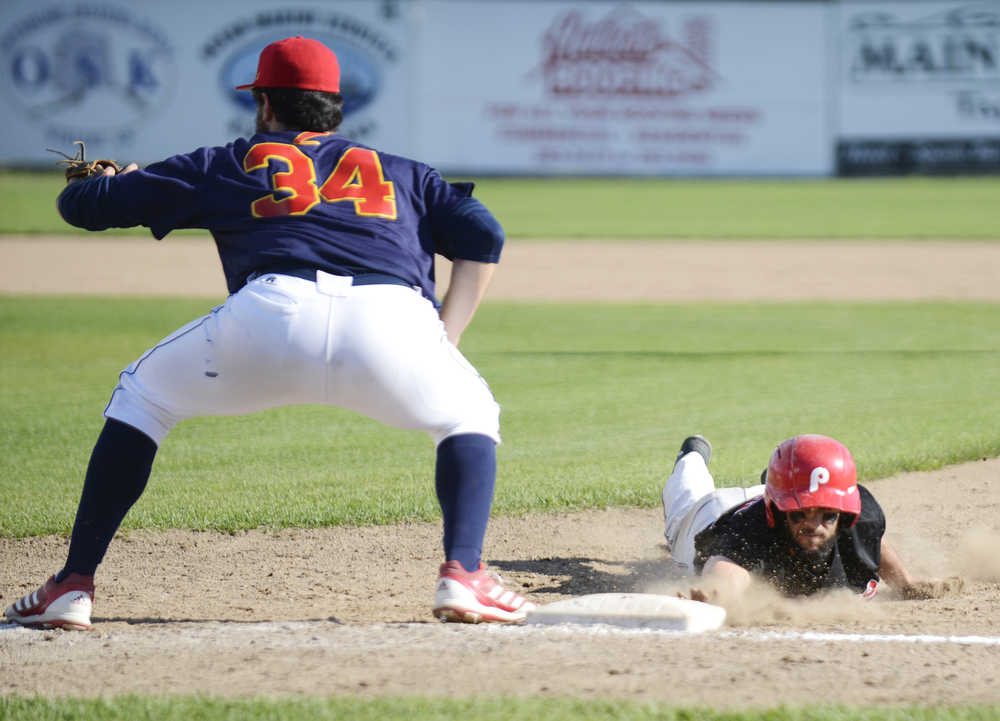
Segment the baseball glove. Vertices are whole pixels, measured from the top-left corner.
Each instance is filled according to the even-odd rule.
[[[108,159],[86,160],[86,153],[84,141],[77,141],[73,143],[79,147],[75,156],[71,156],[58,150],[46,149],[63,156],[64,159],[57,162],[65,165],[65,176],[68,183],[100,176],[105,174],[105,168],[113,168],[116,174],[120,173],[122,169],[117,162]]]

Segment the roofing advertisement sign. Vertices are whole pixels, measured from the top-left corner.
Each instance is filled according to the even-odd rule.
[[[450,42],[418,43],[423,103],[416,110],[421,120],[421,152],[447,168],[502,172],[632,174],[825,174],[832,168],[826,86],[828,6],[751,3],[599,3],[452,2],[426,1],[417,36],[434,33]]]

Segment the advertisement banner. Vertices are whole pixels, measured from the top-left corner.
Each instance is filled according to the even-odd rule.
[[[285,8],[260,0],[244,0],[240,3],[148,0],[40,3],[30,0],[4,0],[0,30],[0,120],[6,131],[0,135],[0,162],[49,167],[59,158],[45,152],[46,147],[72,151],[74,140],[85,140],[89,157],[109,157],[143,164],[202,146],[222,144],[253,133],[256,109],[250,92],[234,90],[235,85],[253,81],[259,51],[270,42],[293,35],[313,36],[332,47],[340,59],[345,107],[344,135],[400,153],[411,145],[411,127],[405,120],[411,101],[407,59],[406,4],[395,1],[342,0],[336,3],[301,3]]]
[[[510,2],[428,0],[414,23],[414,61],[422,90],[415,111],[419,152],[451,170],[502,173],[648,175],[681,174],[828,174],[833,166],[828,50],[828,4],[754,3],[716,3]]]
[[[840,128],[837,155],[838,172],[845,175],[883,173],[983,171],[1000,171],[1000,2],[847,2],[838,5],[839,88]]]

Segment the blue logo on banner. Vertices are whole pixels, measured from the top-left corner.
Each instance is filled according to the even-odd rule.
[[[323,37],[311,32],[310,36],[324,43],[336,53],[341,71],[341,93],[344,99],[344,112],[345,118],[365,107],[377,96],[381,85],[378,65],[370,55],[340,41],[334,37]],[[220,73],[220,79],[226,96],[235,104],[250,111],[255,111],[255,104],[251,92],[234,90],[236,86],[252,82],[255,76],[260,53],[267,44],[287,36],[280,34],[272,37],[262,38],[237,50],[224,61]]]
[[[300,35],[316,39],[331,48],[337,55],[341,72],[341,90],[345,122],[340,132],[359,141],[376,130],[376,120],[363,117],[362,112],[378,98],[383,89],[385,67],[398,61],[398,51],[381,26],[365,22],[353,16],[311,9],[284,9],[260,12],[245,18],[237,18],[227,25],[216,29],[201,47],[202,58],[207,62],[218,61],[217,75],[221,93],[236,113],[226,125],[229,132],[245,135],[253,134],[256,107],[251,92],[234,90],[236,86],[252,82],[255,77],[260,52],[270,43],[288,37]],[[385,16],[385,22],[392,22],[398,16],[395,12]],[[396,7],[391,2],[384,7]]]
[[[27,14],[11,23],[0,39],[0,68],[2,72],[4,93],[29,121],[43,128],[48,139],[63,144],[82,139],[97,146],[127,144],[133,139],[136,129],[163,104],[175,83],[174,52],[162,31],[126,8],[110,5],[70,5]]]

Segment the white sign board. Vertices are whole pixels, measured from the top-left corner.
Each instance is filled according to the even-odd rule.
[[[507,173],[685,174],[827,174],[832,169],[831,110],[828,106],[828,36],[829,4],[715,3],[508,2],[428,0],[414,22],[415,60],[421,93],[414,109],[419,125],[418,152],[450,170]]]
[[[863,171],[866,166],[904,171],[918,169],[951,169],[1000,167],[1000,2],[848,2],[838,6],[840,138],[840,166]]]
[[[405,118],[411,102],[405,13],[399,4],[348,0],[331,3],[299,3],[287,9],[267,0],[243,0],[238,3],[189,0],[39,3],[34,0],[4,0],[0,30],[0,136],[0,160],[7,163],[51,164],[55,158],[44,148],[72,149],[73,140],[85,140],[89,156],[145,163],[202,146],[222,144],[253,132],[255,111],[251,94],[233,87],[253,80],[259,51],[270,42],[293,35],[313,36],[332,47],[340,58],[345,109],[344,134],[395,152],[409,147],[411,129]]]

